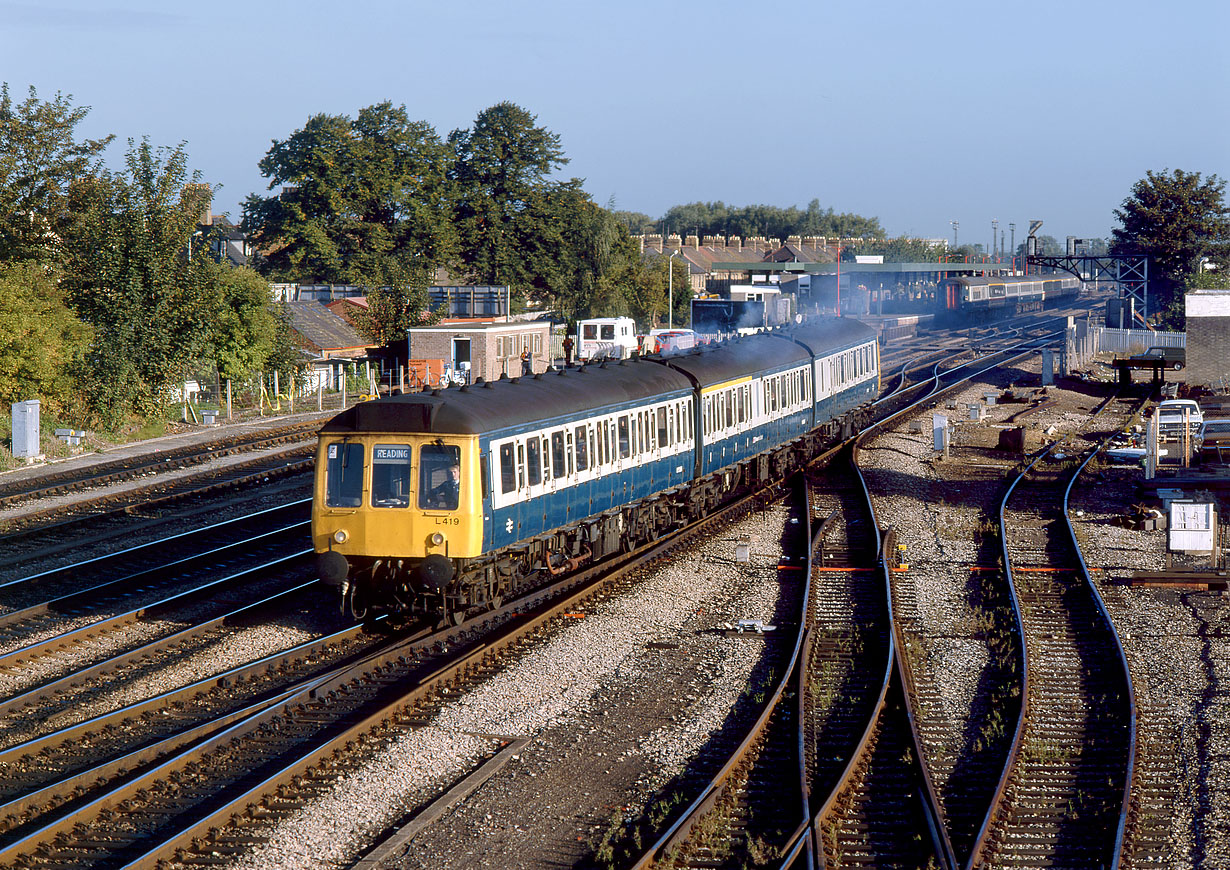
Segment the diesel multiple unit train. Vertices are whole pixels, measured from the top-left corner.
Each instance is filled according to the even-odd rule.
[[[875,330],[855,320],[830,318],[666,356],[652,356],[384,398],[350,407],[325,424],[319,434],[311,531],[321,580],[339,589],[343,607],[361,618],[371,608],[459,621],[558,574],[634,548],[706,514],[738,492],[766,485],[810,457],[821,444],[851,435],[871,419],[869,404],[879,390],[879,359]]]
[[[1080,279],[1070,275],[1050,274],[1037,274],[1024,276],[980,277],[954,276],[941,279],[936,287],[937,319],[949,323],[981,322],[1042,309],[1076,297],[1084,284]]]

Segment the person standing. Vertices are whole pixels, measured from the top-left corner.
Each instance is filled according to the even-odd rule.
[[[565,362],[565,367],[570,366],[574,343],[570,335],[566,335],[562,344]]]

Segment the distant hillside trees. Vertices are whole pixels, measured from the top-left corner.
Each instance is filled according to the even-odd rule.
[[[769,205],[729,206],[722,202],[698,202],[671,207],[658,223],[664,233],[731,236],[776,238],[782,240],[792,235],[838,238],[865,238],[884,239],[885,233],[877,219],[846,213],[837,213],[831,208],[822,208],[818,199],[813,199],[803,211],[795,207],[783,208]]]

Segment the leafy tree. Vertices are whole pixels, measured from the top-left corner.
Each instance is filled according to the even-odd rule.
[[[1214,174],[1203,180],[1199,172],[1163,171],[1159,173],[1147,172],[1146,177],[1136,182],[1115,215],[1122,225],[1112,231],[1111,254],[1146,255],[1152,259],[1149,268],[1150,288],[1156,298],[1155,310],[1177,311],[1181,306],[1181,292],[1188,278],[1199,269],[1201,259],[1206,258],[1222,268],[1230,265],[1230,212],[1224,200],[1225,181]]]
[[[546,294],[558,290],[558,276],[543,263],[559,253],[551,250],[559,236],[551,224],[560,207],[569,207],[580,187],[580,181],[553,182],[550,173],[566,164],[558,135],[536,124],[535,116],[511,102],[502,102],[479,113],[471,129],[452,131],[447,140],[452,153],[451,178],[454,186],[456,223],[461,241],[461,270],[476,283],[509,284],[520,298],[534,288]]]
[[[91,407],[101,424],[116,427],[131,411],[144,415],[163,412],[170,401],[172,388],[205,346],[213,305],[214,264],[205,245],[199,244],[186,253],[212,189],[199,182],[199,172],[189,178],[184,147],[154,149],[146,139],[138,144],[129,139],[125,173],[107,172],[70,188],[69,217],[64,236],[64,283],[69,303],[95,331],[88,362]]]
[[[410,121],[404,106],[395,107],[388,101],[362,109],[354,120],[342,115],[316,115],[284,141],[276,141],[259,166],[264,176],[270,178],[269,189],[284,187],[277,196],[250,196],[244,204],[243,227],[266,254],[260,270],[268,276],[283,280],[378,285],[387,284],[408,267],[431,270],[451,259],[455,248],[446,175],[448,158],[443,144],[430,124]]]
[[[648,215],[640,212],[624,211],[611,209],[608,204],[608,209],[612,211],[615,218],[631,234],[649,234],[657,231],[657,222]]]
[[[382,346],[399,339],[404,339],[408,328],[436,323],[440,318],[439,313],[431,310],[427,290],[429,277],[423,269],[407,270],[395,276],[390,285],[374,289],[367,293],[367,309],[358,311],[353,315],[354,325],[369,341]]]
[[[0,402],[6,407],[13,402],[37,398],[57,409],[66,410],[76,405],[78,394],[76,376],[90,343],[91,329],[76,317],[63,300],[58,287],[43,268],[28,263],[0,268]]]
[[[943,254],[947,253],[947,249],[943,246],[932,245],[924,240],[903,237],[899,238],[862,242],[842,247],[842,261],[853,261],[857,255],[882,255],[886,262],[935,262]]]
[[[851,214],[837,214],[832,208],[822,209],[818,199],[813,199],[805,210],[764,205],[731,207],[720,201],[707,203],[697,202],[672,207],[660,221],[668,232],[693,233],[700,235],[730,235],[784,239],[792,235],[846,238],[883,238],[885,234],[877,219]]]
[[[213,274],[210,282],[215,289],[214,310],[210,318],[205,352],[216,361],[219,377],[224,380],[241,381],[267,369],[280,340],[279,333],[284,327],[277,314],[268,282],[252,269],[246,267],[236,268],[214,263],[210,270]]]
[[[14,104],[6,84],[0,85],[0,262],[48,260],[51,254],[70,183],[95,172],[94,162],[114,137],[77,141],[74,128],[88,115],[89,107],[72,107],[71,97],[58,94],[49,102],[40,100],[33,86],[24,101]]]

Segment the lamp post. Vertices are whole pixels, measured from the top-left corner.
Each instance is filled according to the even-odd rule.
[[[990,254],[991,259],[994,259],[996,254],[996,240],[998,229],[998,221],[995,217],[991,219],[992,230]]]
[[[680,251],[672,251],[668,258],[668,329],[673,329],[673,259]]]

